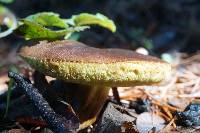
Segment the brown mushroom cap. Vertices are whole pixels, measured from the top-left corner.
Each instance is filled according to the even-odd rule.
[[[74,41],[66,41],[60,41],[50,42],[44,41],[34,46],[22,48],[20,53],[21,57],[25,59],[29,64],[39,71],[50,76],[65,80],[69,82],[78,83],[89,85],[94,85],[98,84],[106,86],[124,86],[139,85],[155,83],[160,81],[166,77],[171,70],[171,65],[157,58],[151,56],[147,56],[136,53],[130,50],[114,49],[102,49],[90,47],[82,43]]]

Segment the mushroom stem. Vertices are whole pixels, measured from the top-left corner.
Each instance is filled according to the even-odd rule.
[[[109,87],[101,86],[90,86],[78,84],[77,85],[72,95],[70,93],[70,100],[74,100],[76,104],[72,105],[76,113],[79,117],[81,125],[80,125],[79,129],[82,129],[92,124],[96,121],[96,118],[101,110],[108,96],[109,91],[110,89]],[[78,102],[78,106],[77,104]]]

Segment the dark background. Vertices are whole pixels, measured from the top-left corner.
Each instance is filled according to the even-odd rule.
[[[114,34],[107,30],[97,26],[93,26],[90,31],[88,30],[75,35],[81,41],[93,46],[102,47],[117,47],[121,48],[134,49],[141,46],[146,48],[153,53],[160,54],[164,52],[177,51],[192,53],[200,50],[200,0],[15,0],[13,3],[5,5],[9,8],[15,13],[17,17],[22,18],[35,13],[45,11],[52,11],[60,14],[64,18],[68,18],[72,16],[70,15],[77,14],[83,12],[96,13],[98,12],[106,15],[113,19],[117,26],[117,32]],[[10,35],[12,36],[5,39],[10,39],[15,42],[22,39],[16,37],[16,36]]]

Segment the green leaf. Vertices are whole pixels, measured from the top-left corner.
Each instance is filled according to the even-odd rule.
[[[67,33],[66,30],[64,30],[54,31],[46,28],[41,25],[38,24],[27,20],[25,19],[23,19],[20,21],[24,23],[22,25],[18,27],[17,33],[18,33],[23,36],[24,36],[26,40],[33,39],[55,39],[60,38],[66,34]]]
[[[58,30],[56,31],[48,29],[44,27],[43,26],[33,22],[29,21],[25,19],[22,19],[21,21],[23,24],[18,28],[17,32],[21,35],[25,37],[25,39],[29,40],[30,39],[46,39],[53,40],[63,38],[63,37],[68,35],[72,33],[72,32],[76,32],[81,31],[89,27],[83,26],[78,27],[63,29],[65,30]]]
[[[0,2],[8,4],[13,2],[15,0],[0,0]]]
[[[14,84],[14,80],[12,79],[10,79],[8,86],[7,97],[6,110],[5,111],[4,118],[6,118],[8,113],[8,111],[10,104],[10,99],[12,92],[12,88]],[[18,68],[14,65],[12,65],[9,67],[9,71],[18,72]]]
[[[109,19],[105,16],[101,14],[92,15],[87,13],[81,13],[83,14],[73,16],[71,19],[64,19],[60,18],[58,14],[51,12],[41,12],[43,13],[38,13],[27,17],[24,19],[22,19],[18,22],[20,22],[19,26],[16,31],[19,34],[25,37],[25,39],[29,40],[30,39],[36,39],[41,40],[46,39],[50,40],[63,39],[67,39],[75,32],[79,32],[89,28],[88,24],[89,25],[91,25],[96,24],[101,26],[107,28],[113,32],[117,31],[116,30],[116,27],[113,22],[113,21]],[[56,29],[57,30],[52,30],[52,29]]]
[[[4,65],[0,64],[0,70],[4,67],[2,66]]]
[[[77,27],[72,27],[67,30],[69,31],[68,34],[65,35],[64,39],[69,39],[74,32],[78,32],[86,30],[84,29],[88,29],[91,27],[87,26],[75,26]]]
[[[7,98],[6,108],[4,116],[5,119],[7,117],[8,111],[10,104],[10,100],[12,89],[11,89],[14,83],[13,79],[10,79],[10,80],[8,84]]]
[[[0,28],[4,25],[6,25],[6,28],[0,29],[0,38],[4,37],[12,33],[15,28],[16,30],[17,26],[17,21],[15,15],[7,8],[1,5],[0,6],[0,11],[1,21]]]
[[[74,33],[69,37],[66,39],[71,40],[75,40],[76,41],[80,39],[80,33]]]
[[[25,19],[30,21],[33,22],[37,23],[44,26],[49,26],[53,27],[53,26],[61,28],[67,28],[68,26],[68,25],[65,20],[60,18],[59,16],[60,15],[52,12],[41,12],[43,13],[39,13],[32,15],[31,15],[25,18]]]
[[[90,14],[86,13],[80,13],[82,14],[72,16],[72,19],[67,21],[71,24],[72,24],[80,26],[83,25],[98,25],[108,29],[112,31],[113,32],[117,31],[116,30],[116,27],[113,21],[108,18],[105,16],[99,13],[98,13],[95,15]]]

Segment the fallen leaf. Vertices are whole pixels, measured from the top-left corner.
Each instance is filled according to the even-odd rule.
[[[165,124],[165,120],[161,117],[155,114],[148,112],[147,112],[140,114],[137,118],[136,122],[136,126],[139,132],[143,133],[147,133],[153,128],[155,128],[156,131],[160,131],[163,127],[164,129]]]

